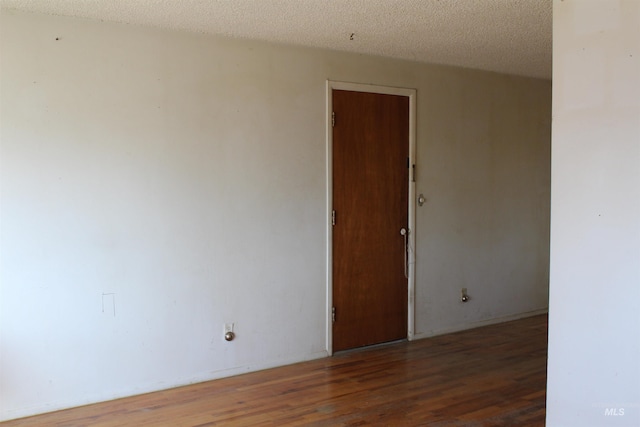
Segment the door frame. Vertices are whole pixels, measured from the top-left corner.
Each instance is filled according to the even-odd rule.
[[[333,178],[332,149],[333,145],[332,114],[333,110],[332,95],[333,90],[341,90],[405,96],[409,98],[409,160],[410,166],[408,184],[408,226],[410,231],[408,239],[408,261],[407,298],[408,303],[407,316],[407,338],[410,342],[414,338],[415,314],[415,233],[415,196],[416,132],[416,90],[414,89],[326,80],[326,156],[327,195],[326,230],[327,242],[326,253],[327,259],[326,280],[327,284],[326,293],[326,350],[329,355],[333,354],[332,340],[333,336],[332,319],[333,295],[332,288],[333,280],[332,236]]]

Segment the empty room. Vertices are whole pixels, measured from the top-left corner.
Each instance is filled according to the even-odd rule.
[[[640,1],[633,0],[540,0],[342,1],[304,0],[162,1],[0,0],[0,420],[4,426],[229,425],[638,426],[640,421]]]

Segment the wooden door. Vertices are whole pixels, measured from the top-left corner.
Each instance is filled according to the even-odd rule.
[[[408,227],[409,99],[404,96],[333,90],[332,99],[334,116],[333,137],[333,208],[334,212],[332,272],[334,321],[333,326],[333,350],[337,351],[407,338],[408,283],[405,274],[406,247],[401,230]]]

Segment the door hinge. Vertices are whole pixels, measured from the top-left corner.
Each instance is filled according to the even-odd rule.
[[[410,163],[410,159],[411,158],[407,157],[407,168],[410,169],[411,178],[411,182],[415,182],[416,165]]]
[[[336,320],[336,311],[335,307],[332,307],[332,322],[335,322]]]
[[[336,224],[336,212],[334,209],[332,212],[332,225],[335,226]]]
[[[335,112],[332,112],[332,127],[335,127]]]

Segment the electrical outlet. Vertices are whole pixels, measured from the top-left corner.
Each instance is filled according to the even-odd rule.
[[[224,326],[224,334],[228,333],[229,332],[233,332],[234,330],[234,323],[225,323]]]

